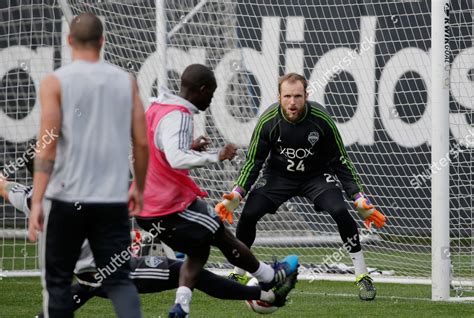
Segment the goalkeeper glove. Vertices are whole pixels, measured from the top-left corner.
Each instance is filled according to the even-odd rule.
[[[233,222],[233,211],[237,208],[239,204],[242,199],[242,195],[238,191],[234,190],[232,192],[223,194],[223,198],[224,200],[216,205],[215,211],[223,223],[226,219],[231,225]]]
[[[384,215],[376,209],[375,209],[373,205],[367,197],[362,193],[357,193],[354,198],[354,204],[360,216],[364,219],[364,223],[367,228],[370,229],[372,221],[378,228],[384,227],[386,219]]]

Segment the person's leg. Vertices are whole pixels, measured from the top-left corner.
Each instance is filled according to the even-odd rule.
[[[194,288],[199,278],[200,273],[206,263],[210,253],[210,247],[206,247],[205,249],[201,249],[201,253],[194,253],[194,255],[190,255],[188,254],[181,267],[179,278],[179,286],[187,286],[190,290]]]
[[[205,249],[201,249],[200,252],[196,251],[193,255],[189,254],[186,255],[186,258],[183,263],[180,270],[179,281],[179,286],[176,292],[175,304],[179,304],[186,313],[190,313],[190,305],[192,298],[192,292],[197,283],[199,279],[199,276],[209,256],[210,251],[210,247],[206,247]]]
[[[189,307],[192,297],[192,290],[196,285],[199,275],[207,260],[210,252],[210,246],[217,231],[221,228],[222,224],[214,212],[204,201],[196,200],[184,211],[153,219],[140,218],[136,221],[141,227],[153,234],[157,234],[159,239],[174,250],[185,253],[187,257],[180,270],[179,285],[176,294],[175,306],[170,310],[170,316],[182,310],[189,314]],[[158,228],[158,224],[160,229],[159,233],[153,228]]]
[[[237,225],[236,232],[236,237],[248,247],[250,248],[255,241],[258,221],[266,214],[274,214],[280,206],[276,204],[263,193],[259,191],[250,192],[250,193],[246,201]]]
[[[357,224],[349,212],[346,204],[343,198],[342,192],[335,184],[334,179],[327,176],[319,176],[312,179],[305,183],[302,189],[304,195],[313,201],[316,210],[328,212],[336,223],[338,228],[339,233],[344,244],[344,249],[348,251],[354,266],[356,279],[356,283],[359,288],[359,297],[364,300],[373,300],[376,294],[376,290],[369,275],[361,247]]]
[[[262,290],[260,286],[246,286],[212,273],[212,272],[206,270],[202,270],[196,288],[212,297],[221,299],[238,300],[264,300],[270,302],[274,300],[266,294],[272,294],[272,292],[263,291],[263,299],[262,298]]]
[[[199,279],[196,285],[197,289],[204,292],[210,296],[221,299],[238,300],[261,300],[280,307],[285,305],[287,295],[295,286],[296,282],[297,272],[285,278],[284,282],[276,288],[271,290],[265,290],[259,285],[253,286],[249,286],[235,282],[235,281],[216,275],[209,271],[203,269],[199,275]]]
[[[184,261],[171,259],[161,256],[147,255],[149,256],[142,256],[131,259],[131,277],[138,290],[139,294],[158,293],[163,291],[175,289],[179,287],[179,282],[180,268]]]
[[[131,256],[130,253],[130,225],[128,215],[128,209],[126,204],[93,204],[87,216],[88,222],[87,226],[88,232],[87,234],[97,267],[98,274],[96,276],[102,284],[104,290],[108,297],[112,302],[116,313],[118,317],[141,317],[140,300],[135,286],[129,277],[130,269],[129,261]]]
[[[100,290],[103,288],[99,287],[93,287],[80,284],[75,284],[71,286],[72,297],[73,303],[73,307],[74,311],[75,311],[81,307],[90,299],[97,295],[101,295],[104,293]]]
[[[252,273],[256,272],[260,268],[260,263],[247,246],[233,235],[227,228],[222,228],[217,234],[216,238],[213,244],[218,248],[219,248],[229,262],[237,267],[241,268],[245,271]],[[267,282],[273,278],[273,270],[267,270],[268,274],[267,277],[261,279]]]
[[[43,311],[50,317],[73,317],[73,304],[71,290],[71,286],[74,268],[80,252],[81,247],[85,234],[83,230],[85,226],[84,218],[81,211],[77,210],[72,203],[45,200],[43,207],[45,215],[45,226],[42,238],[41,264],[44,264],[42,272],[43,292]]]
[[[81,307],[90,299],[95,296],[98,296],[98,292],[100,295],[100,287],[93,287],[80,284],[75,284],[71,286],[71,287],[73,310],[74,311],[75,311]],[[44,313],[42,312],[37,315],[38,318],[44,318]]]
[[[260,261],[255,257],[248,247],[239,240],[226,228],[222,228],[216,235],[213,245],[219,248],[230,263],[249,272],[258,280],[262,287],[266,290],[275,286],[275,284],[283,282],[287,276],[297,270],[298,261],[298,257],[294,255],[289,256],[281,262],[275,263],[271,266]],[[229,279],[238,281],[243,284],[247,283],[241,279],[236,279],[231,276]]]
[[[303,183],[299,194],[306,197],[312,201],[316,210],[319,211],[327,211],[336,223],[340,236],[344,244],[344,248],[350,253],[356,253],[361,251],[361,248],[357,224],[349,212],[341,190],[337,185],[333,176],[327,173],[324,175],[316,176],[309,179]]]
[[[254,189],[249,194],[238,222],[236,230],[236,237],[249,248],[253,245],[256,237],[257,223],[265,214],[274,214],[282,203],[288,200],[294,195],[298,188],[298,181],[289,179],[276,175],[266,174],[258,180]],[[237,265],[234,269],[231,278],[238,281],[245,283],[245,269]],[[232,238],[225,235],[229,240],[231,247],[239,246]],[[240,247],[239,253],[245,253]],[[226,253],[225,249],[221,249],[224,254]],[[249,264],[244,264],[247,268]],[[232,260],[228,258],[232,264]],[[240,262],[240,260],[235,261]]]
[[[242,267],[251,272],[258,271],[261,264],[244,244],[236,238],[230,231],[225,228],[220,220],[213,210],[204,202],[204,201],[196,200],[188,209],[181,213],[175,215],[181,219],[170,223],[170,218],[166,218],[163,223],[165,230],[160,237],[168,245],[175,250],[186,253],[187,258],[181,268],[180,281],[180,287],[185,281],[193,284],[188,286],[192,289],[195,285],[199,274],[197,271],[201,262],[203,267],[209,254],[211,244],[219,248],[227,259],[233,264]],[[270,269],[266,271],[267,277],[262,280],[270,282],[273,278],[273,269],[268,265],[262,264]],[[173,226],[173,231],[167,230]],[[191,263],[186,262],[190,259]]]
[[[373,300],[376,295],[376,289],[371,278],[370,278],[361,247],[357,224],[350,214],[342,197],[341,191],[329,190],[322,193],[316,201],[315,205],[321,209],[328,211],[337,224],[340,235],[344,243],[344,247],[348,252],[354,266],[356,280],[355,282],[359,290],[359,298],[362,300]]]
[[[180,272],[184,262],[180,260],[174,260],[159,256],[146,256],[132,259],[131,263],[132,269],[132,277],[140,294],[145,293],[158,293],[167,290],[175,289],[179,287],[179,282]],[[221,299],[238,300],[261,300],[271,302],[275,300],[275,294],[271,291],[263,291],[260,286],[250,286],[242,285],[215,274],[205,269],[201,269],[195,288],[208,294],[209,296]],[[150,273],[149,269],[155,272],[156,273]]]
[[[275,295],[273,291],[263,291],[260,286],[248,286],[240,284],[217,275],[207,270],[202,269],[197,282],[195,288],[209,295],[209,296],[221,299],[238,300],[262,300],[268,302],[273,302],[275,299]],[[179,287],[178,286],[178,279],[183,262],[176,260],[165,259],[164,261],[167,265],[169,272],[169,279],[165,282],[156,283],[149,286],[156,292]]]
[[[349,212],[345,202],[339,189],[331,189],[324,192],[319,196],[316,199],[314,203],[317,210],[323,210],[329,213],[337,225],[340,236],[344,243],[344,247],[348,252],[354,264],[356,276],[367,273],[367,270],[362,252],[361,247],[357,224]]]
[[[211,239],[219,227],[219,223],[207,215],[207,206],[204,202],[196,201],[185,211],[154,220],[156,225],[158,221],[163,231],[158,234],[159,239],[174,250],[185,253],[187,257],[182,265],[179,277],[179,286],[186,286],[190,291],[194,288],[201,270],[207,261],[210,251],[210,243]],[[153,227],[147,226],[146,224],[144,228],[150,228],[150,234]],[[205,213],[200,212],[203,208]],[[139,225],[143,223],[139,221]]]

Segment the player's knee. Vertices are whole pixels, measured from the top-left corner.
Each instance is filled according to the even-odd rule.
[[[210,245],[212,244],[212,240],[208,241],[204,243],[199,245],[195,245],[192,249],[193,250],[188,250],[186,254],[188,257],[188,259],[194,263],[205,263],[207,260],[210,254]]]
[[[233,240],[233,236],[230,231],[226,228],[223,228],[223,229],[217,232],[216,232],[214,241],[212,242],[214,246],[220,247],[222,244],[226,244],[231,241]]]
[[[340,204],[336,204],[328,209],[327,211],[332,217],[336,219],[343,218],[351,217],[348,210],[345,205]]]
[[[243,211],[239,219],[237,227],[241,227],[256,226],[260,218],[261,217],[255,216],[257,215],[250,210],[246,210],[248,211]]]

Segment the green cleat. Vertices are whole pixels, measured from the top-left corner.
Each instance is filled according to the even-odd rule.
[[[244,274],[245,275],[241,275],[233,272],[232,273],[231,272],[227,278],[230,280],[232,280],[239,283],[243,285],[246,285],[249,281],[251,278]]]
[[[376,295],[376,289],[373,283],[373,280],[367,273],[359,275],[356,279],[355,284],[359,289],[359,299],[367,301],[374,300]]]
[[[287,301],[287,297],[291,290],[294,289],[297,281],[297,277],[298,273],[297,271],[285,278],[285,281],[280,285],[272,289],[275,296],[275,300],[271,303],[269,303],[273,306],[279,307],[283,307]]]

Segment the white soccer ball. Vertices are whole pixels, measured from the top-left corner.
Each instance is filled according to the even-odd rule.
[[[247,300],[245,301],[248,307],[253,311],[259,314],[270,314],[275,312],[278,308],[278,307],[270,305],[270,304],[264,301],[258,300]],[[248,281],[247,286],[257,286],[259,281],[255,278],[251,278],[249,282]]]

